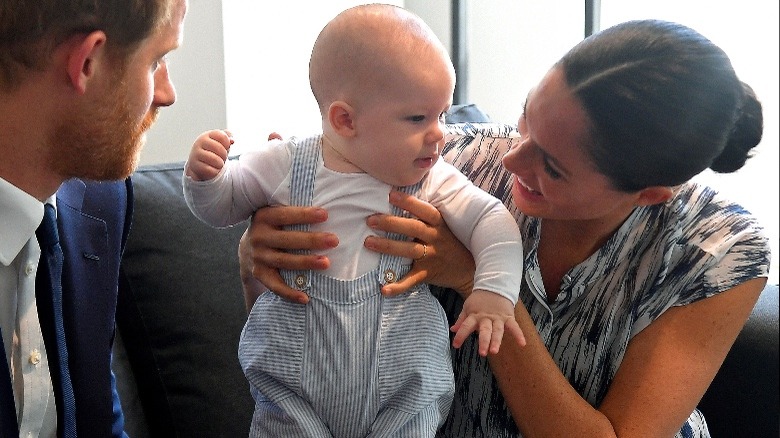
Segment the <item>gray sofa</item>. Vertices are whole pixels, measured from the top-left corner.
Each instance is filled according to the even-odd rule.
[[[184,203],[180,185],[183,162],[142,167],[133,174],[135,202],[133,225],[123,262],[117,320],[118,339],[115,357],[115,371],[126,417],[126,429],[132,437],[246,437],[253,408],[251,396],[237,359],[238,339],[246,314],[239,282],[236,249],[244,224],[224,231],[207,227],[192,216]],[[767,287],[718,375],[700,404],[714,437],[777,437],[780,424],[778,392],[778,286]]]

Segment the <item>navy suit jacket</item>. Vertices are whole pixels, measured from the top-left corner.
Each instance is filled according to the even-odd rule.
[[[57,193],[57,212],[59,234],[64,257],[62,285],[63,289],[63,314],[69,369],[76,405],[76,429],[79,437],[123,437],[124,422],[114,376],[111,370],[111,355],[114,337],[120,260],[129,231],[132,213],[132,186],[130,180],[113,182],[91,182],[73,179],[63,183]],[[38,311],[51,370],[58,413],[58,435],[62,435],[62,419],[61,408],[62,380],[57,367],[61,353],[57,351],[56,336],[51,309],[41,298],[51,297],[51,291],[37,290]],[[8,413],[0,412],[0,438],[18,436],[17,418],[8,418]],[[13,393],[9,394],[10,375],[0,375],[0,400],[13,407]]]

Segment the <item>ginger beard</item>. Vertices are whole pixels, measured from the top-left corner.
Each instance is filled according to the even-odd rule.
[[[82,178],[94,180],[119,180],[128,177],[137,167],[145,133],[152,125],[158,116],[159,108],[149,108],[141,120],[134,119],[130,104],[131,98],[126,78],[124,77],[125,69],[120,68],[110,88],[96,100],[87,101],[67,113],[55,127],[51,138],[52,152],[50,165],[57,172],[67,178]]]

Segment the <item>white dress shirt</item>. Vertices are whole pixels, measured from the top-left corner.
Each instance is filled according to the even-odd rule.
[[[35,281],[40,255],[40,249],[34,232],[42,220],[44,204],[0,177],[0,328],[2,332],[5,357],[12,374],[12,382],[19,426],[20,437],[56,437],[56,411],[52,384],[47,357],[38,316],[35,294]],[[47,201],[55,205],[53,197]]]

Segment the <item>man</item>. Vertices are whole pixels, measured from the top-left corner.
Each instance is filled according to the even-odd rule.
[[[154,121],[159,108],[175,103],[175,91],[168,75],[165,55],[180,45],[187,0],[111,0],[93,1],[59,0],[0,0],[0,245],[0,343],[6,358],[0,362],[0,438],[23,436],[73,436],[88,437],[123,436],[123,417],[111,367],[119,263],[132,211],[132,189],[128,177],[136,166],[145,132]],[[59,241],[63,261],[60,269],[55,261],[60,250],[42,228],[36,232],[46,209],[47,218],[56,212]]]

